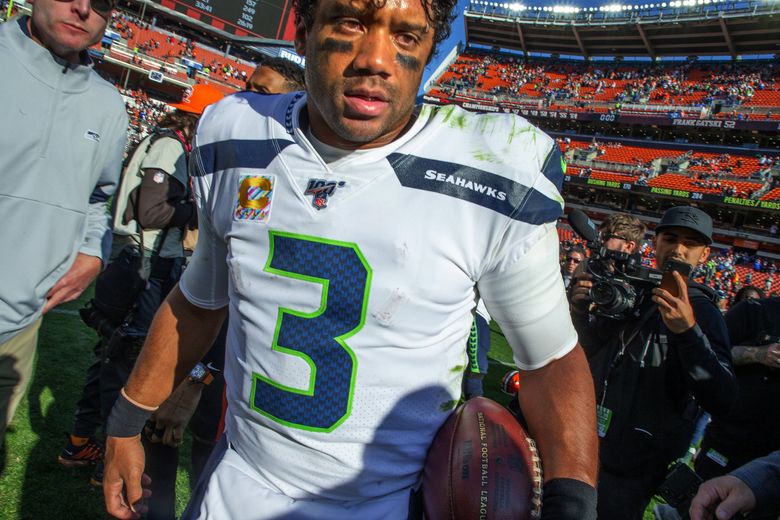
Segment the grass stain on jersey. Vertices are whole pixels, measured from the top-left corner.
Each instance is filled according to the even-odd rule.
[[[478,161],[494,163],[499,163],[503,162],[497,155],[489,151],[481,150],[472,151],[472,156]]]
[[[479,133],[484,134],[488,133],[492,135],[499,117],[503,117],[503,115],[493,114],[482,114],[478,119],[477,130]],[[488,130],[488,125],[491,127]]]
[[[534,134],[534,140],[535,140],[537,129],[532,125],[528,124],[518,127],[519,118],[512,118],[512,127],[507,135],[507,143],[511,144],[515,138],[520,136],[526,133],[533,132]]]
[[[457,107],[454,105],[450,105],[443,112],[443,117],[442,122],[448,125],[452,128],[463,130],[467,127],[467,120],[470,114],[465,112],[462,112],[456,115],[455,112]]]
[[[450,370],[453,373],[460,373],[464,371],[465,367],[465,365],[457,365]]]
[[[444,402],[440,406],[440,410],[444,412],[444,411],[448,411],[454,409],[457,405],[459,401],[457,400],[452,400]]]

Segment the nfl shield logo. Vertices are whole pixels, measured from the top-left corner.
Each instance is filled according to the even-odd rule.
[[[313,207],[319,210],[326,209],[328,202],[328,198],[333,195],[337,188],[345,186],[346,182],[344,181],[330,181],[323,179],[310,179],[304,194],[313,196],[312,203]]]

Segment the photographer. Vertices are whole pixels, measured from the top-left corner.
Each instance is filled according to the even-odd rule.
[[[147,137],[129,154],[112,207],[114,225],[112,261],[96,280],[95,296],[81,314],[86,324],[96,329],[100,337],[95,349],[96,359],[88,369],[81,397],[77,404],[72,431],[58,458],[59,463],[67,467],[77,467],[96,464],[91,480],[93,485],[100,485],[102,480],[102,446],[95,436],[108,414],[135,362],[155,312],[167,294],[178,281],[185,263],[184,243],[186,230],[197,227],[197,211],[191,194],[188,164],[192,136],[205,107],[223,97],[220,91],[209,85],[195,85],[182,102],[171,106],[176,109],[162,119],[157,130]]]
[[[646,230],[645,225],[637,218],[631,215],[619,213],[614,213],[605,218],[599,227],[603,246],[610,250],[628,253],[635,253],[644,237]]]
[[[598,517],[605,519],[641,519],[646,506],[664,479],[669,464],[685,453],[694,430],[699,405],[713,415],[725,413],[731,406],[736,387],[729,352],[728,334],[722,317],[714,303],[712,291],[673,272],[671,288],[677,295],[653,285],[651,276],[627,278],[612,263],[602,273],[611,269],[624,280],[611,282],[617,286],[631,285],[636,293],[636,301],[624,312],[617,314],[592,306],[591,289],[595,283],[592,273],[604,262],[591,256],[587,272],[579,273],[571,295],[573,319],[589,361],[596,388],[601,463],[598,492]],[[674,260],[693,267],[707,259],[710,250],[712,222],[708,215],[692,207],[673,207],[663,215],[653,239],[659,270]]]

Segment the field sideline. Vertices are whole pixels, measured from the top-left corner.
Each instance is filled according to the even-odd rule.
[[[56,459],[65,441],[65,434],[72,426],[72,415],[82,387],[85,372],[93,358],[92,349],[96,339],[95,333],[81,322],[77,311],[91,295],[85,295],[81,300],[60,306],[46,317],[41,328],[37,364],[30,390],[20,406],[6,436],[6,443],[0,457],[0,487],[0,520],[78,520],[108,518],[103,508],[102,491],[89,485],[90,468],[68,469],[57,464]],[[509,368],[504,365],[511,362],[511,352],[503,337],[498,332],[493,332],[490,371],[485,381],[486,394],[504,404],[508,398],[499,389],[500,378]],[[182,449],[177,485],[179,492],[177,514],[182,512],[189,497],[189,437],[186,437]],[[645,513],[645,520],[653,520],[652,514]]]

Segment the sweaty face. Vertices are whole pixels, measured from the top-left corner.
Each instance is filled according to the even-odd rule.
[[[403,132],[410,120],[424,67],[433,47],[433,30],[428,24],[421,0],[387,0],[380,8],[368,0],[318,0],[313,25],[307,28],[303,22],[298,25],[296,33],[296,49],[307,58],[306,74],[309,119],[314,136],[328,144],[346,149],[378,147],[391,142]]]
[[[654,244],[656,252],[656,259],[658,268],[662,270],[668,260],[673,259],[685,262],[695,267],[697,265],[705,261],[709,257],[710,249],[703,240],[702,236],[695,232],[686,228],[678,227],[671,227],[663,230],[654,237]]]
[[[259,66],[253,73],[247,82],[247,90],[267,94],[282,94],[290,91],[287,80],[280,74],[273,69],[267,66]]]
[[[34,40],[48,49],[56,55],[73,63],[78,63],[79,53],[100,40],[106,28],[108,14],[101,15],[91,9],[89,0],[34,0],[30,26],[30,31]]]

